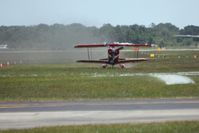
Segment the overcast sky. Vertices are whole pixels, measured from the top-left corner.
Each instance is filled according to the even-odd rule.
[[[195,25],[199,26],[199,0],[0,0],[0,25],[34,25],[42,23],[48,24],[61,23],[59,24],[81,23],[88,26],[101,26],[105,23],[109,23],[113,25],[128,25],[137,24],[142,25],[149,26],[152,22],[156,24],[163,22],[163,23],[170,22],[175,25],[181,28],[188,25]]]

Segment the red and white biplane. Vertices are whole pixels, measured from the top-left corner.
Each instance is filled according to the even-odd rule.
[[[108,57],[104,59],[94,60],[79,60],[76,62],[89,63],[98,63],[103,64],[102,67],[105,68],[109,65],[114,66],[114,65],[118,65],[122,68],[123,68],[126,66],[123,64],[128,63],[133,63],[137,62],[146,61],[149,59],[145,58],[120,58],[119,56],[120,50],[124,48],[125,47],[150,47],[150,45],[145,44],[141,44],[125,43],[107,43],[103,44],[78,44],[74,47],[77,48],[91,48],[102,47],[106,47],[108,48],[107,53],[108,53]]]

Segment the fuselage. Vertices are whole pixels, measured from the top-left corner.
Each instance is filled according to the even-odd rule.
[[[119,61],[119,54],[121,49],[123,49],[123,47],[116,48],[114,47],[109,47],[108,50],[108,62],[110,65],[114,65],[118,63]]]

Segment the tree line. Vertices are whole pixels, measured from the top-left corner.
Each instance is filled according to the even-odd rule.
[[[7,44],[8,48],[17,49],[64,49],[71,48],[77,43],[92,43],[115,42],[124,42],[139,43],[143,43],[156,44],[161,47],[174,46],[178,47],[181,46],[197,46],[199,40],[190,38],[185,39],[181,38],[176,38],[175,35],[181,34],[188,35],[186,34],[193,35],[199,35],[199,26],[189,25],[181,29],[170,23],[166,23],[154,24],[153,23],[148,27],[141,25],[133,24],[135,25],[121,25],[113,26],[110,24],[105,24],[100,27],[89,27],[81,24],[75,23],[70,25],[56,24],[51,25],[41,24],[33,26],[0,26],[0,44]]]

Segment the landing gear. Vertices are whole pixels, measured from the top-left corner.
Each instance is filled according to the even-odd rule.
[[[121,69],[125,68],[125,65],[124,64],[119,64],[120,68],[123,68]],[[107,68],[108,66],[108,64],[104,64],[103,63],[102,68]],[[115,67],[113,66],[115,65],[111,65],[111,68]]]
[[[125,68],[125,65],[124,64],[119,64],[120,68],[123,68],[121,69]]]
[[[107,64],[103,64],[102,67],[102,68],[106,68],[107,66]]]

